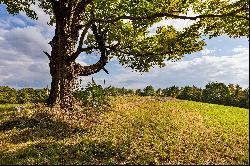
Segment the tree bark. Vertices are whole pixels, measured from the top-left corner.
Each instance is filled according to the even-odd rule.
[[[78,75],[79,74],[75,72],[75,62],[71,62],[67,61],[67,56],[70,55],[70,52],[73,52],[72,47],[70,48],[65,45],[63,47],[62,44],[59,48],[55,47],[53,48],[52,46],[52,51],[50,63],[50,73],[52,78],[50,95],[47,102],[50,106],[54,106],[58,105],[63,108],[69,108],[73,106],[74,99],[72,95],[72,93],[75,81]],[[61,43],[57,43],[58,45]]]
[[[75,63],[74,61],[70,61],[66,58],[70,56],[70,55],[74,53],[74,49],[76,42],[76,40],[74,40],[70,39],[69,35],[65,35],[67,34],[64,29],[62,24],[61,27],[56,30],[57,36],[56,34],[51,43],[52,43],[52,49],[50,61],[50,73],[52,78],[51,87],[51,91],[47,102],[50,106],[54,106],[58,105],[62,108],[71,108],[74,104],[74,99],[72,95],[72,91],[74,86],[75,79],[76,79],[78,75],[75,71],[75,66],[74,68]]]
[[[56,19],[56,24],[55,35],[50,43],[52,48],[49,65],[50,67],[50,73],[52,78],[50,95],[46,103],[50,106],[55,106],[57,105],[63,108],[70,108],[73,104],[73,100],[72,91],[74,83],[76,76],[74,72],[73,62],[68,62],[67,57],[74,53],[74,49],[77,41],[77,37],[76,34],[72,34],[67,14],[68,12],[66,8],[65,4],[58,2],[54,2],[55,9],[54,12]],[[75,36],[74,40],[71,36]]]

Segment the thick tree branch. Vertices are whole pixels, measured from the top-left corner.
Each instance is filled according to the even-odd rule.
[[[78,49],[81,49],[83,44],[84,39],[88,31],[91,26],[92,22],[90,21],[91,22],[87,23],[81,35],[78,47]]]
[[[98,62],[95,64],[88,66],[82,66],[78,64],[75,65],[76,71],[78,71],[78,75],[81,76],[87,76],[98,72],[103,69],[107,74],[109,72],[103,67],[107,64],[108,60],[107,52],[105,44],[105,41],[102,35],[99,34],[98,29],[94,22],[91,24],[91,28],[93,32],[96,42],[101,53],[101,56]],[[94,13],[95,12],[91,11],[91,19],[94,19]]]
[[[228,17],[228,16],[237,18],[249,20],[249,17],[244,16],[236,15],[237,13],[242,11],[246,9],[243,7],[238,10],[230,12],[231,13],[221,14],[217,14],[219,15],[213,14],[207,14],[195,16],[184,16],[176,15],[171,13],[163,12],[156,13],[152,15],[147,15],[135,17],[133,16],[129,16],[125,15],[114,18],[112,18],[104,20],[97,20],[95,21],[104,22],[110,22],[110,23],[125,19],[130,20],[148,20],[163,17],[170,17],[174,19],[184,19],[195,20],[205,18],[217,18]]]
[[[77,73],[78,76],[86,76],[97,73],[98,72],[103,69],[108,75],[110,73],[103,67],[107,64],[108,60],[108,57],[101,57],[99,61],[95,64],[87,66],[82,66],[78,63],[75,64],[75,69]]]
[[[91,13],[91,19],[88,23],[83,26],[86,28],[84,28],[82,33],[80,37],[79,44],[76,52],[75,52],[70,56],[68,57],[68,61],[73,61],[83,52],[91,51],[91,50],[95,49],[99,49],[101,52],[101,57],[103,56],[107,56],[107,48],[109,48],[109,51],[113,50],[117,47],[119,43],[113,46],[105,46],[105,42],[103,34],[105,32],[98,32],[98,30],[97,26],[96,26],[94,21],[93,21],[95,17],[94,14],[94,6],[91,7],[93,7]],[[96,42],[98,46],[99,47],[92,47],[82,48],[84,40],[85,37],[87,33],[90,28],[91,28],[95,37]],[[84,5],[82,0],[78,5],[81,3],[83,3],[80,5]],[[87,3],[91,3],[91,1],[86,2],[86,1],[83,2]],[[104,69],[105,72],[108,73],[107,70]],[[101,34],[103,35],[100,35]]]
[[[75,61],[73,60],[77,59],[78,56],[83,52],[85,52],[99,49],[99,47],[87,47],[85,48],[78,48],[76,52],[74,52],[69,58],[68,56],[68,61]],[[110,51],[114,51],[119,45],[119,43],[116,44],[112,46],[105,46],[105,49],[108,49]]]

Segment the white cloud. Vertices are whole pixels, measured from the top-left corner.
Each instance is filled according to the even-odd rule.
[[[8,16],[8,18],[0,20],[0,28],[9,28],[14,25],[18,27],[22,27],[26,26],[26,23],[21,19],[16,17],[10,18]]]
[[[241,51],[236,53],[232,55],[224,56],[203,56],[189,61],[169,62],[168,63],[167,67],[161,69],[157,67],[153,69],[148,73],[141,75],[137,73],[133,73],[127,69],[121,70],[121,74],[114,76],[113,80],[117,80],[109,83],[113,85],[120,86],[125,86],[131,88],[143,88],[147,85],[150,84],[158,88],[160,87],[163,88],[174,85],[180,86],[193,85],[203,87],[210,81],[216,81],[223,82],[227,84],[231,83],[238,84],[244,87],[249,87],[249,48],[242,48]]]
[[[33,5],[32,4],[31,9],[35,11],[38,17],[38,20],[36,20],[37,25],[41,26],[42,27],[48,27],[47,23],[49,22],[50,18],[50,16],[46,14],[43,10],[44,9],[42,9],[37,5]],[[25,13],[21,13],[24,15],[25,15]]]
[[[201,51],[201,54],[204,55],[208,55],[213,53],[217,51],[214,49],[205,49]]]
[[[179,19],[169,19],[165,20],[165,19],[155,24],[149,29],[150,33],[150,35],[154,34],[157,28],[158,27],[163,26],[167,26],[172,25],[175,29],[176,27],[176,30],[180,31],[196,22],[197,21],[191,20],[185,19],[187,20]],[[190,16],[188,17],[196,16],[196,14],[194,14],[192,10],[189,10],[186,15],[181,14],[179,15],[186,16]]]
[[[32,56],[32,58],[43,58],[40,53],[44,50],[45,51],[49,51],[50,49],[50,45],[49,47],[48,43],[50,40],[51,39],[46,39],[38,28],[29,26],[29,27],[20,28],[16,28],[12,29],[8,32],[3,35],[2,37],[5,38],[5,42],[4,43],[3,42],[1,47],[10,48],[11,48],[12,51],[16,51],[20,54],[24,54],[28,56]]]
[[[246,48],[240,45],[236,47],[231,50],[235,53],[247,52],[249,49],[250,48]]]
[[[48,44],[49,38],[45,38],[41,31],[38,27],[30,26],[23,27],[12,27],[8,30],[0,28],[0,59],[1,57],[0,66],[0,85],[9,85],[15,87],[20,87],[24,86],[31,87],[37,87],[46,86],[50,82],[49,73],[48,60],[46,56],[42,51],[51,51],[50,47]]]

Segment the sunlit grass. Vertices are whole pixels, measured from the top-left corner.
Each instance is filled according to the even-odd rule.
[[[233,164],[237,165],[242,164],[249,165],[249,128],[249,110],[234,107],[230,107],[187,101],[173,100],[175,101],[160,101],[147,97],[117,97],[112,99],[112,110],[99,114],[86,114],[76,111],[73,113],[39,109],[24,110],[23,112],[16,112],[13,105],[0,105],[0,164]]]

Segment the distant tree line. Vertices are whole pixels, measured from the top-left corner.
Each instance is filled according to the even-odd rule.
[[[143,89],[131,90],[133,89],[117,88],[113,87],[108,89],[109,90],[111,95],[130,95],[147,96],[170,97],[177,98],[177,99],[193,101],[209,103],[230,106],[234,106],[244,108],[249,108],[249,88],[245,89],[244,89],[238,85],[230,84],[228,86],[223,83],[213,82],[211,82],[206,85],[204,89],[193,86],[192,87],[188,86],[182,87],[180,88],[176,86],[173,86],[163,89],[160,88],[156,90],[151,85],[147,86]]]
[[[90,100],[92,95],[92,101],[98,101],[103,100],[102,94],[112,96],[121,96],[119,95],[128,96],[134,95],[143,96],[173,97],[179,99],[193,101],[209,103],[224,105],[229,106],[234,106],[244,108],[249,108],[249,88],[244,89],[238,85],[230,84],[228,86],[223,83],[211,82],[206,85],[204,89],[193,86],[189,86],[181,87],[173,86],[163,89],[160,88],[156,90],[151,85],[147,86],[143,89],[135,89],[137,90],[123,88],[111,87],[104,88],[97,84],[93,82],[85,88],[78,89],[74,94],[75,97],[84,101]],[[0,86],[0,104],[14,104],[37,103],[45,102],[48,97],[49,93],[48,88],[40,89],[27,88],[16,90],[7,86]],[[95,98],[93,98],[94,93]]]

